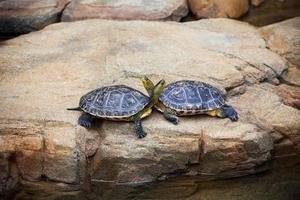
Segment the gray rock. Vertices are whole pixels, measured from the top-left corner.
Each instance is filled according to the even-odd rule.
[[[25,0],[21,1],[17,0],[4,0],[0,2],[0,34],[16,34],[27,33],[33,31],[39,30],[50,24],[55,23],[60,21],[60,16],[62,11],[69,1],[70,0],[40,0],[36,1],[30,0]]]
[[[179,21],[183,17],[185,17],[188,13],[188,8],[187,4],[185,0],[154,0],[150,1],[144,0],[142,1],[136,0],[85,0],[81,0],[77,1],[72,1],[66,8],[63,13],[62,17],[62,21],[72,21],[95,18],[106,19],[131,20],[170,20]]]

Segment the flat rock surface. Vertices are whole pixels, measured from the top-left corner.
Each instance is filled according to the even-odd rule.
[[[183,17],[185,17],[188,13],[188,9],[187,4],[185,0],[154,0],[152,1],[142,0],[80,0],[78,1],[72,1],[66,8],[63,13],[62,18],[63,21],[73,21],[78,20],[95,18],[108,19],[131,20],[170,20],[179,21]]]
[[[60,16],[64,8],[69,1],[70,0],[21,0],[23,1],[17,0],[2,0],[0,3],[0,33],[5,34],[27,33],[33,31],[41,29],[49,24],[54,23],[60,21]]]
[[[278,157],[283,156],[298,155],[299,149],[300,111],[283,103],[271,84],[265,81],[274,82],[288,67],[286,60],[275,53],[266,48],[264,41],[256,29],[244,23],[223,19],[214,19],[182,24],[140,21],[123,22],[100,20],[89,20],[51,25],[43,30],[0,43],[0,100],[2,105],[0,123],[0,153],[11,154],[16,158],[0,164],[21,166],[21,178],[27,180],[39,180],[43,178],[68,183],[78,183],[84,181],[90,173],[93,181],[113,181],[133,183],[162,179],[171,173],[178,172],[190,175],[203,174],[216,177],[235,177],[258,172],[269,168],[267,164],[272,158],[275,138],[279,148]],[[161,114],[155,111],[151,116],[143,120],[143,126],[148,135],[143,139],[136,139],[134,132],[134,123],[121,122],[97,121],[95,129],[87,130],[76,123],[81,112],[68,112],[65,108],[77,106],[80,96],[95,88],[113,84],[126,84],[145,93],[141,79],[145,74],[155,82],[163,78],[168,82],[185,79],[201,80],[216,86],[224,93],[232,90],[228,103],[236,108],[241,119],[235,123],[229,120],[202,116],[180,118],[180,123],[176,126],[164,120]]]

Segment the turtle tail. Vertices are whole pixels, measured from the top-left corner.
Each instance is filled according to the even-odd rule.
[[[81,111],[83,110],[79,107],[75,107],[77,108],[67,108],[67,110],[74,111]]]

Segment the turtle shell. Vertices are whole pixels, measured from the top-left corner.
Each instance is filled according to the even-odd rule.
[[[167,107],[180,112],[184,113],[191,112],[189,113],[196,112],[202,112],[212,110],[219,108],[225,104],[226,98],[218,89],[204,82],[187,80],[181,80],[183,81],[178,81],[170,84],[165,87],[159,98],[160,101]]]
[[[81,97],[79,104],[80,108],[85,112],[97,117],[104,118],[126,118],[132,116],[140,111],[145,108],[149,101],[149,97],[140,92],[139,91],[124,85],[115,85],[113,86],[109,86],[96,89],[88,93]]]

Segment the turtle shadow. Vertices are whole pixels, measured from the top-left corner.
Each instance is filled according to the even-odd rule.
[[[96,118],[92,120],[92,125],[91,129],[96,129],[97,130],[101,129],[105,120],[99,119],[100,118]]]

